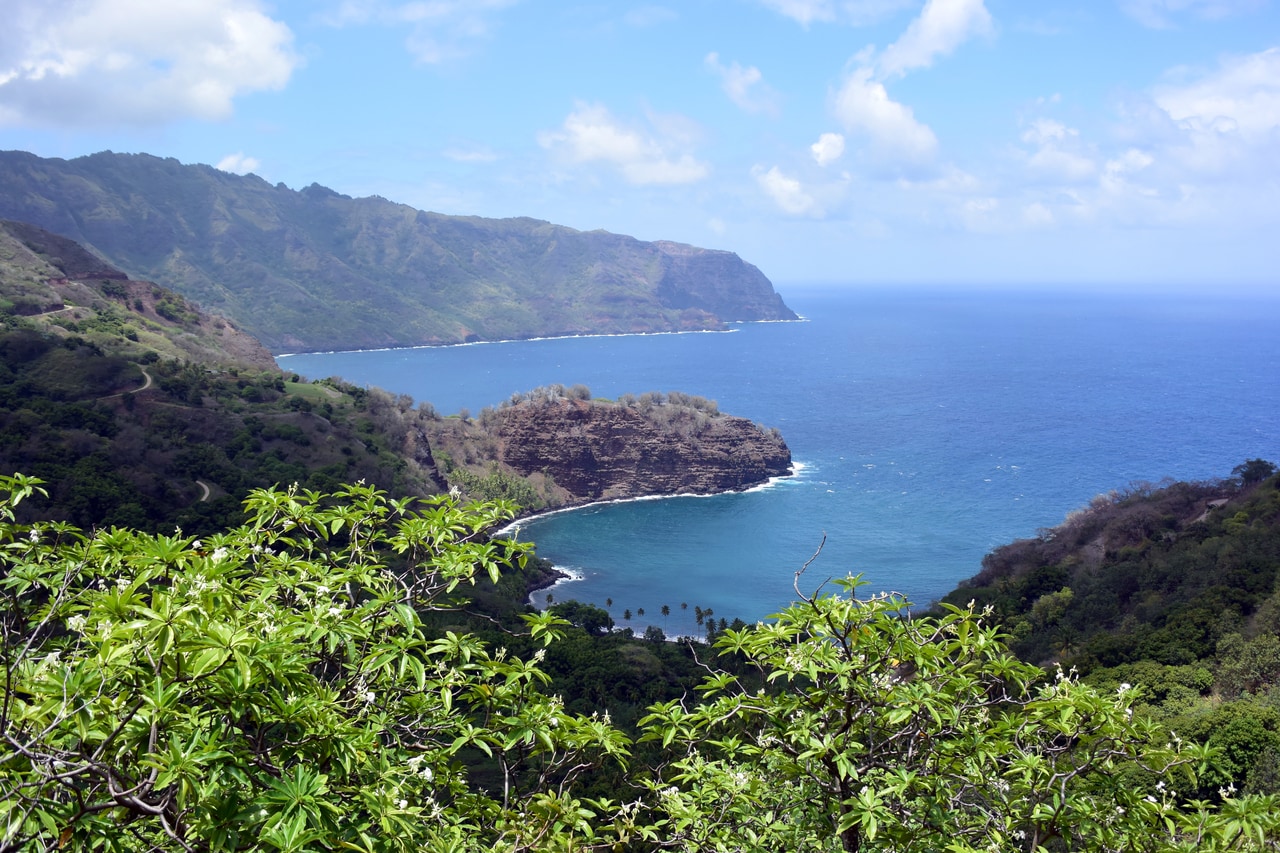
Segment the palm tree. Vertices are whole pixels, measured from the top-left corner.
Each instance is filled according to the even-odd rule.
[[[630,621],[632,617],[631,609],[625,609],[623,615],[624,620]]]

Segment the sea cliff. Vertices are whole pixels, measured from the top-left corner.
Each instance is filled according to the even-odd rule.
[[[442,478],[478,497],[511,497],[531,512],[608,500],[679,494],[709,494],[746,489],[791,472],[791,453],[780,433],[744,419],[720,413],[714,402],[678,393],[628,396],[618,401],[590,399],[587,389],[543,389],[520,396],[498,409],[487,409],[476,419],[446,418],[435,423],[429,439]]]

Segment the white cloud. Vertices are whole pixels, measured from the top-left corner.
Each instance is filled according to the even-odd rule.
[[[1256,54],[1224,59],[1219,70],[1187,85],[1160,87],[1155,93],[1155,103],[1186,130],[1238,133],[1247,139],[1264,140],[1273,135],[1280,126],[1280,48],[1272,48]]]
[[[829,22],[836,20],[836,4],[830,0],[761,0],[762,4],[769,8],[806,26],[816,21]]]
[[[776,166],[766,170],[757,165],[751,172],[762,190],[766,193],[782,211],[791,215],[821,215],[822,211],[819,207],[815,198],[806,191],[799,180],[785,175]]]
[[[268,16],[256,0],[191,0],[181,3],[156,3],[149,0],[10,0],[4,13],[6,33],[0,37],[0,122],[15,124],[82,125],[95,123],[156,124],[181,118],[222,119],[232,114],[234,98],[249,92],[282,89],[301,60],[292,50],[293,35],[286,25]]]
[[[839,159],[844,154],[845,140],[841,134],[835,133],[823,133],[815,143],[810,146],[811,153],[819,166],[825,167]]]
[[[847,131],[870,139],[873,153],[880,160],[901,165],[920,165],[933,161],[938,147],[937,138],[928,126],[917,121],[911,108],[890,99],[882,83],[872,79],[872,69],[860,68],[849,75],[835,98],[835,112]]]
[[[776,114],[777,110],[775,95],[769,87],[763,83],[763,76],[757,67],[752,66],[744,68],[736,61],[727,66],[722,64],[717,53],[713,52],[705,56],[704,64],[720,78],[723,90],[736,105],[746,112]]]
[[[629,26],[637,28],[645,28],[655,26],[679,19],[678,12],[664,6],[646,5],[629,10],[624,16],[624,22]]]
[[[240,151],[223,158],[216,164],[216,168],[222,171],[242,175],[254,172],[261,166],[260,161],[255,158],[246,156]]]
[[[1024,207],[1022,213],[1023,224],[1033,227],[1046,227],[1054,224],[1055,218],[1051,210],[1044,204],[1040,202],[1033,202]]]
[[[486,148],[455,148],[444,149],[441,154],[448,159],[461,163],[490,163],[500,159],[496,153]]]
[[[762,5],[796,21],[806,27],[815,22],[829,23],[842,22],[858,26],[870,24],[900,10],[915,5],[915,0],[833,0],[758,0]]]
[[[515,4],[520,0],[412,0],[408,2],[394,2],[390,0],[344,0],[336,10],[322,16],[323,21],[332,26],[364,25],[372,23],[409,28],[406,46],[418,61],[428,64],[440,64],[466,56],[471,52],[474,43],[488,38],[493,30],[495,14]]]
[[[558,152],[572,163],[604,162],[615,166],[628,182],[636,185],[693,183],[705,178],[709,169],[689,152],[678,150],[690,144],[692,134],[687,122],[675,117],[650,115],[649,120],[654,132],[650,133],[620,124],[604,106],[581,104],[566,119],[560,130],[540,133],[537,140],[544,148]]]
[[[1046,118],[1037,118],[1021,135],[1022,141],[1037,148],[1026,156],[1029,169],[1039,177],[1053,181],[1071,183],[1087,180],[1096,175],[1097,167],[1093,159],[1083,152],[1079,132],[1057,121]]]
[[[1183,15],[1203,19],[1220,19],[1257,10],[1265,5],[1265,0],[1123,0],[1121,6],[1123,11],[1145,26],[1158,29],[1170,28],[1175,25],[1175,18]]]
[[[928,0],[919,16],[913,20],[901,37],[880,54],[878,65],[882,76],[900,76],[911,70],[930,67],[938,57],[950,54],[962,44],[975,36],[989,34],[992,30],[992,20],[982,0]]]

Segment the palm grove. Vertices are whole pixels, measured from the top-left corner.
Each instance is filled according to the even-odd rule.
[[[797,602],[767,622],[721,633],[716,649],[691,650],[706,677],[695,690],[651,704],[633,725],[574,709],[548,687],[547,656],[577,631],[552,613],[523,613],[521,630],[485,634],[469,629],[467,597],[517,571],[528,549],[487,535],[514,510],[502,502],[464,503],[452,496],[400,501],[361,483],[322,493],[293,488],[257,490],[246,499],[245,523],[199,539],[121,529],[83,531],[61,522],[23,522],[15,507],[40,492],[40,482],[18,475],[0,481],[0,620],[4,665],[0,731],[0,850],[186,851],[653,850],[706,851],[1273,850],[1280,835],[1275,796],[1223,789],[1199,800],[1191,794],[1220,759],[1212,747],[1184,740],[1134,709],[1141,691],[1125,683],[1104,692],[1061,670],[1047,672],[1016,659],[988,615],[970,605],[907,619],[896,595],[865,595],[854,577],[806,593],[806,575],[797,572]]]

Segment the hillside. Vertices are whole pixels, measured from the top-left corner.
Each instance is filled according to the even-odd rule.
[[[0,469],[41,477],[49,483],[53,515],[85,527],[117,523],[158,530],[177,523],[195,531],[236,518],[241,498],[252,488],[293,483],[316,490],[362,479],[396,494],[428,495],[453,487],[468,497],[513,499],[528,511],[579,504],[606,497],[743,489],[789,471],[790,455],[781,437],[748,421],[720,414],[711,402],[681,395],[648,394],[624,404],[590,400],[585,390],[541,389],[474,420],[442,417],[428,404],[331,379],[311,384],[281,372],[265,349],[249,335],[157,284],[133,280],[82,247],[34,226],[0,221]]]
[[[304,383],[283,374],[257,340],[156,284],[133,280],[70,241],[26,224],[0,222],[0,470],[41,477],[48,483],[49,499],[32,505],[32,510],[86,527],[124,524],[157,531],[179,525],[198,533],[239,517],[240,502],[250,488],[296,482],[315,489],[361,478],[407,495],[438,492],[429,456],[405,457],[403,435],[374,427],[368,416],[370,391]]]
[[[984,558],[982,571],[945,598],[958,605],[975,598],[979,606],[990,606],[1014,636],[1013,648],[1022,656],[1036,662],[1060,660],[1085,670],[1144,660],[1175,666],[1213,659],[1220,641],[1230,633],[1256,634],[1254,623],[1263,609],[1280,607],[1280,597],[1272,601],[1280,571],[1280,484],[1267,463],[1256,459],[1237,469],[1245,477],[1212,482],[1144,485],[1103,496],[1037,537],[1000,547]]]
[[[427,213],[379,197],[351,198],[314,184],[300,191],[176,160],[106,152],[66,161],[12,151],[0,153],[0,217],[30,222],[84,244],[134,277],[155,281],[236,322],[275,352],[373,348],[594,333],[648,332],[722,328],[726,322],[797,319],[760,271],[731,253],[666,242],[645,242],[605,232],[583,232],[528,218],[498,220]]]

